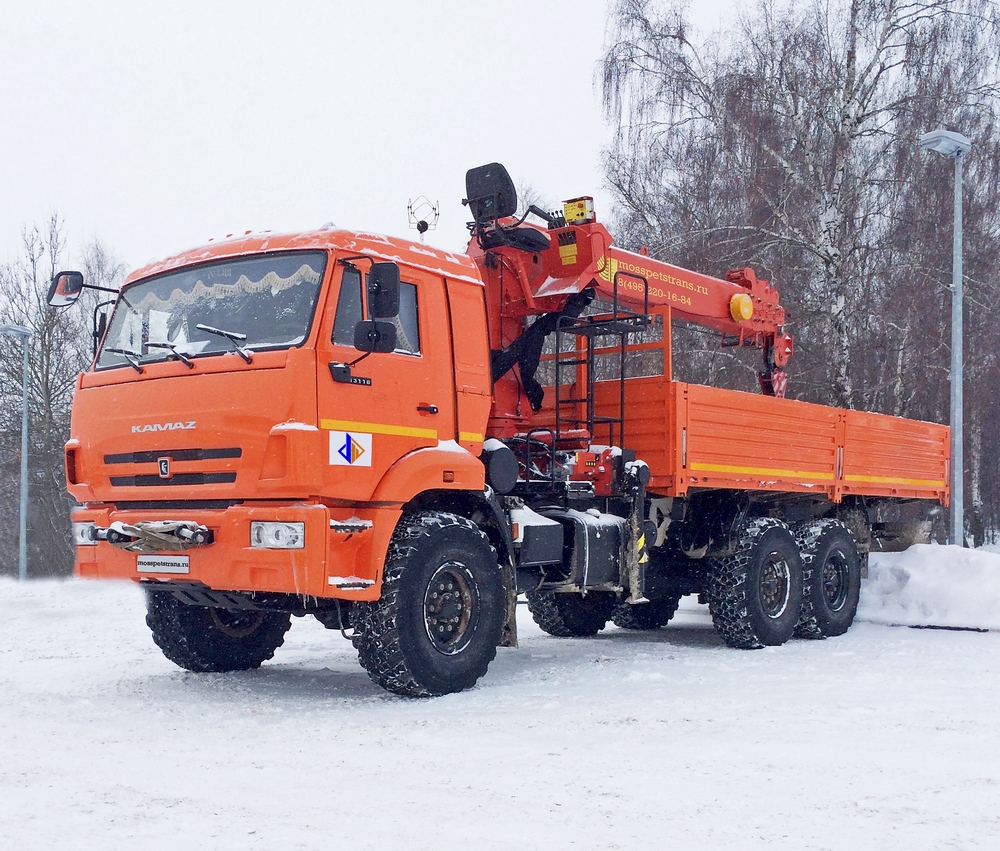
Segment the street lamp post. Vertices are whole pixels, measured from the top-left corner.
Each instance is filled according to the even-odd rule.
[[[964,496],[963,421],[963,360],[962,213],[962,174],[963,160],[972,148],[968,138],[958,133],[939,129],[922,135],[919,140],[920,147],[953,158],[955,163],[952,292],[952,327],[950,384],[951,466],[951,543],[964,547],[964,519],[963,514]]]
[[[1,325],[0,333],[21,337],[23,352],[22,397],[21,452],[20,475],[19,541],[19,581],[25,581],[27,577],[26,525],[28,494],[28,444],[27,439],[28,421],[29,339],[33,333],[29,329],[14,325]]]

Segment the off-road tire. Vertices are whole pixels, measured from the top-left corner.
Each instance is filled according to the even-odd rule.
[[[861,579],[861,560],[854,537],[844,523],[831,519],[822,519],[805,524],[796,530],[796,541],[801,553],[803,576],[803,601],[799,620],[794,633],[796,637],[817,639],[840,635],[847,631],[853,622],[859,602]]]
[[[770,518],[754,518],[747,521],[737,535],[736,550],[730,555],[711,559],[709,566],[706,597],[716,630],[728,646],[744,649],[781,645],[792,636],[801,611],[802,593],[802,572],[799,551],[792,533],[782,521]]]
[[[678,593],[669,597],[652,600],[647,603],[635,604],[621,603],[613,610],[612,619],[615,625],[622,629],[635,630],[655,630],[664,626],[672,619],[678,608],[682,594]]]
[[[396,694],[415,697],[440,695],[469,689],[485,674],[497,651],[505,616],[505,596],[497,555],[485,534],[471,521],[455,514],[431,511],[404,516],[392,536],[386,560],[379,601],[357,605],[356,639],[360,662],[375,683]]]
[[[285,634],[291,625],[288,613],[253,610],[234,610],[185,604],[168,592],[147,590],[147,611],[146,622],[152,633],[153,639],[166,658],[183,668],[198,673],[239,671],[254,669],[273,656],[276,649],[283,643]]]
[[[549,591],[533,591],[526,594],[528,607],[534,621],[544,632],[556,637],[592,637],[604,628],[611,617],[616,605],[616,597],[610,592],[591,592],[585,595],[578,593],[560,593]]]

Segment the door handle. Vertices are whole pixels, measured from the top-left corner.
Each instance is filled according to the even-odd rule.
[[[430,404],[432,405],[418,405],[416,409],[420,412],[431,414],[436,414],[440,411],[436,405]]]

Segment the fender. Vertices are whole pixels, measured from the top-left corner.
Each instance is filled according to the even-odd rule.
[[[368,565],[373,584],[367,588],[349,593],[342,592],[338,596],[360,600],[375,600],[379,597],[385,560],[392,534],[402,514],[401,508],[425,491],[474,491],[481,497],[485,489],[485,468],[480,460],[454,441],[440,441],[437,447],[428,447],[416,450],[402,457],[393,464],[382,478],[370,499],[386,522],[374,523],[374,534],[369,544],[360,549],[357,557],[358,571],[363,571],[362,565]]]
[[[473,491],[481,494],[485,489],[485,467],[479,459],[454,441],[439,441],[438,446],[419,449],[405,455],[393,464],[382,478],[371,498],[372,502],[406,504],[424,491],[439,490]]]

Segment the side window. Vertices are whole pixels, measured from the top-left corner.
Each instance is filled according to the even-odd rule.
[[[344,266],[334,323],[332,342],[337,345],[354,346],[354,327],[364,318],[362,298],[362,275],[358,269],[350,266]],[[414,354],[420,354],[419,324],[418,320],[417,287],[413,284],[402,282],[400,286],[400,306],[399,315],[393,319],[397,334],[396,351]]]
[[[396,350],[414,354],[420,354],[420,347],[417,296],[417,289],[415,285],[403,282],[400,285],[399,314],[394,321],[396,326],[397,336]]]
[[[354,328],[362,319],[362,291],[361,274],[359,270],[353,267],[345,266],[343,272],[336,313],[332,338],[333,344],[348,346],[354,346]]]

